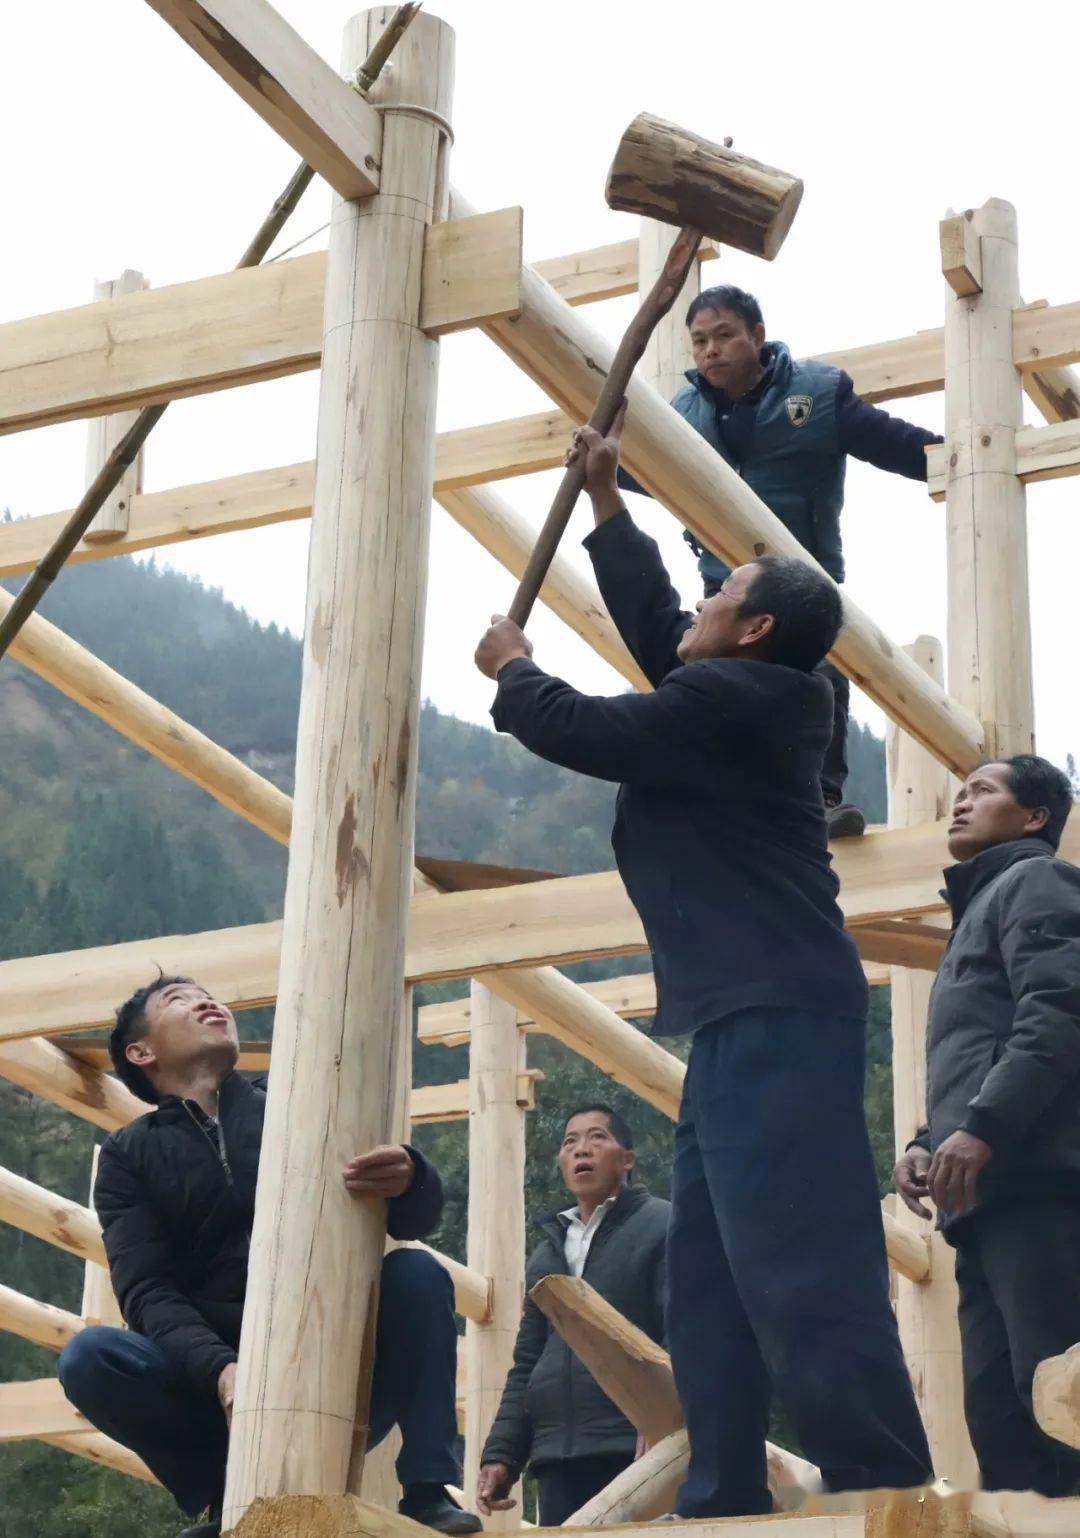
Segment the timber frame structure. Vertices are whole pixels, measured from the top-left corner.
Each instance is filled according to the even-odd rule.
[[[515,576],[529,557],[534,531],[489,484],[560,464],[571,424],[587,415],[613,351],[578,307],[651,285],[672,234],[643,220],[640,239],[524,266],[521,209],[479,214],[448,183],[454,35],[437,18],[422,14],[397,47],[394,71],[365,96],[314,53],[263,0],[148,0],[337,193],[328,251],[155,290],[128,272],[81,308],[0,325],[0,433],[90,418],[89,480],[137,407],[321,367],[317,461],[147,493],[135,467],[71,559],[82,562],[290,519],[313,518],[295,800],[36,615],[24,626],[11,656],[291,851],[283,921],[0,962],[0,1075],[109,1132],[146,1110],[106,1069],[98,1029],[155,963],[196,977],[235,1010],[277,1001],[270,1093],[230,1455],[225,1527],[249,1538],[299,1533],[405,1535],[386,1455],[363,1456],[370,1311],[385,1241],[381,1212],[348,1197],[335,1177],[347,1153],[403,1135],[409,1121],[468,1116],[471,1166],[467,1265],[445,1258],[467,1326],[461,1398],[468,1492],[513,1350],[524,1282],[524,1124],[534,1085],[525,1061],[528,1032],[549,1033],[674,1118],[684,1066],[627,1021],[655,1007],[647,973],[580,987],[558,965],[645,951],[643,929],[615,872],[499,885],[479,869],[448,883],[414,868],[412,850],[420,654],[430,494]],[[949,692],[937,641],[897,645],[849,600],[833,660],[889,714],[890,825],[834,849],[845,917],[873,982],[892,982],[896,1139],[902,1149],[923,1116],[926,995],[945,940],[939,884],[949,774],[964,774],[985,754],[1029,750],[1034,740],[1024,484],[1080,471],[1080,301],[1051,307],[1020,302],[1014,210],[998,200],[941,222],[945,327],[827,355],[871,402],[945,389],[947,443],[930,453],[930,493],[947,503]],[[732,470],[665,402],[687,361],[677,305],[632,383],[623,457],[640,482],[710,549],[734,564],[765,552],[809,556]],[[539,1303],[654,1446],[570,1524],[640,1526],[671,1504],[687,1449],[666,1357],[581,1286],[547,1287]],[[930,1491],[846,1499],[809,1494],[816,1470],[773,1448],[771,1472],[781,1516],[693,1523],[719,1538],[1070,1534],[1080,1532],[1080,1502]],[[883,1214],[901,1332],[938,1470],[956,1492],[972,1491],[975,1470],[963,1423],[951,1252],[903,1208]],[[94,1211],[0,1170],[0,1218],[68,1251],[86,1266],[79,1316],[0,1286],[0,1327],[57,1350],[89,1321],[117,1321]],[[550,396],[549,411],[436,436],[433,423],[440,335],[477,326]],[[83,1420],[51,1379],[0,1386],[0,1439],[37,1437],[147,1480],[150,1471]],[[541,597],[635,688],[648,688],[590,583],[557,557]],[[412,984],[432,978],[473,978],[468,1000],[419,1010],[420,1040],[470,1044],[470,1080],[411,1091]],[[0,527],[0,577],[31,571],[64,522],[61,512]],[[379,6],[348,24],[343,67],[353,73],[392,12]],[[1080,1421],[1059,1384],[1053,1430]],[[1048,425],[1022,426],[1022,391],[1034,399]],[[267,1045],[246,1047],[241,1067],[266,1067]],[[1080,857],[1080,825],[1072,826],[1062,852]]]

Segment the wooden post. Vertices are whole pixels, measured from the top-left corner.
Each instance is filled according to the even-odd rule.
[[[107,1325],[123,1328],[125,1323],[112,1287],[108,1267],[89,1259],[85,1264],[81,1316],[85,1323]],[[93,1194],[100,1151],[100,1146],[95,1144],[92,1157],[89,1199],[89,1208],[93,1211]]]
[[[474,980],[471,989],[468,1241],[468,1265],[493,1279],[492,1306],[488,1324],[466,1324],[466,1401],[464,1492],[470,1505],[475,1492],[481,1452],[492,1423],[513,1358],[514,1346],[524,1301],[525,1261],[525,1112],[518,1102],[518,1075],[525,1069],[525,1039],[517,1025],[517,1009]],[[508,1530],[521,1527],[521,1507],[485,1519],[487,1529]]]
[[[700,290],[700,263],[695,263],[689,272],[682,291],[669,312],[658,323],[637,370],[669,402],[686,383],[685,371],[694,365],[685,318],[687,307]],[[639,294],[642,298],[649,292],[659,276],[677,232],[668,224],[644,217],[640,221],[638,244],[638,278]]]
[[[897,1200],[894,1210],[895,1223],[909,1227],[931,1242],[931,1270],[924,1282],[912,1282],[897,1274],[895,1280],[897,1317],[903,1348],[928,1436],[935,1470],[957,1489],[972,1489],[977,1483],[977,1468],[965,1424],[953,1251],[943,1238]],[[902,1152],[926,1117],[926,1013],[934,974],[902,967],[891,968],[894,1122],[897,1155]],[[946,813],[950,793],[947,772],[921,747],[890,722],[887,739],[889,826],[903,828],[936,821]],[[923,635],[907,651],[939,683],[943,673],[940,643]]]
[[[127,534],[132,496],[142,492],[143,454],[141,448],[138,455],[88,527],[83,539],[91,543],[115,540]],[[136,409],[88,419],[86,466],[86,485],[90,485],[98,474],[112,450],[132,425],[139,413]],[[146,289],[149,285],[142,273],[126,268],[117,279],[95,282],[94,301],[107,300]]]
[[[402,1034],[400,1023],[407,914],[411,886],[421,648],[432,479],[438,344],[419,330],[421,270],[426,226],[440,216],[445,201],[447,141],[441,127],[452,96],[453,34],[437,17],[422,13],[410,28],[371,97],[385,109],[380,192],[363,203],[335,202],[328,253],[319,417],[296,786],[274,1046],[240,1357],[223,1527],[233,1527],[256,1496],[340,1494],[359,1483],[367,1433],[356,1409],[370,1375],[385,1219],[381,1204],[357,1201],[345,1191],[340,1172],[348,1157],[389,1138]],[[351,74],[393,12],[387,5],[363,13],[346,27],[343,66]]]
[[[1032,752],[1034,729],[1025,488],[1016,475],[1016,429],[1022,425],[1022,387],[1012,356],[1013,311],[1020,302],[1015,209],[1003,200],[991,199],[967,218],[969,259],[977,267],[981,290],[962,298],[947,282],[945,332],[945,400],[947,461],[948,652],[950,695],[982,722],[987,756]],[[952,246],[947,243],[942,262],[952,271]]]

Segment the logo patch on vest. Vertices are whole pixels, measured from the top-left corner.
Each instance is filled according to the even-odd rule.
[[[813,407],[813,396],[801,394],[788,397],[785,401],[785,407],[789,420],[793,426],[798,427],[804,425],[809,418]]]

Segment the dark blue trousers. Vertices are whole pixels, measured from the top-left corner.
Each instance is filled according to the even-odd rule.
[[[746,1515],[771,1511],[764,1449],[772,1390],[788,1413],[806,1457],[818,1465],[830,1490],[914,1486],[932,1479],[930,1457],[890,1306],[881,1214],[863,1107],[865,1022],[824,1013],[757,1008],[731,1015],[695,1034],[676,1136],[669,1255],[668,1335],[676,1383],[686,1418],[692,1457],[676,1508],[687,1517]]]
[[[229,1434],[213,1386],[197,1389],[156,1343],[131,1331],[91,1326],[70,1340],[60,1358],[59,1377],[67,1398],[99,1429],[138,1454],[190,1517],[221,1500]],[[396,1465],[400,1483],[457,1483],[455,1394],[457,1337],[450,1277],[440,1263],[421,1251],[396,1250],[385,1258],[382,1274],[370,1416],[370,1447],[381,1441],[396,1424],[402,1432],[402,1447]]]

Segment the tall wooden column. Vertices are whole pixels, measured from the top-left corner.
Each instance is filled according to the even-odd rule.
[[[91,523],[84,537],[87,542],[105,542],[122,537],[128,531],[131,498],[142,489],[143,454],[142,449]],[[90,486],[111,452],[136,419],[138,412],[134,410],[90,418],[87,425],[86,484]],[[94,286],[94,301],[101,301],[144,290],[149,286],[143,273],[126,268],[118,278],[96,282]]]
[[[693,363],[685,317],[687,308],[700,289],[700,263],[694,262],[688,275],[683,290],[668,313],[659,323],[636,370],[669,402],[686,383],[685,372]],[[677,233],[670,225],[644,217],[640,221],[638,242],[639,260],[639,294],[642,298],[649,292],[659,276]]]
[[[524,1299],[525,1261],[525,1110],[518,1102],[518,1077],[525,1067],[525,1038],[517,1026],[518,1010],[474,980],[471,989],[468,1234],[468,1266],[492,1278],[492,1314],[488,1324],[466,1323],[465,1496],[471,1505],[475,1490],[481,1451],[493,1421],[510,1367]],[[487,1529],[509,1530],[521,1527],[521,1507],[485,1519]]]
[[[231,1443],[224,1528],[234,1525],[254,1497],[289,1493],[338,1494],[357,1486],[361,1469],[385,1216],[381,1203],[357,1201],[345,1191],[340,1174],[349,1156],[390,1138],[400,1051],[405,929],[411,882],[420,666],[432,479],[438,346],[418,328],[424,228],[443,212],[446,138],[429,111],[446,116],[452,95],[453,33],[435,16],[420,14],[400,44],[372,99],[408,110],[385,112],[380,193],[363,203],[337,202],[333,211],[326,280],[321,384],[295,794],[274,1044]],[[387,5],[361,14],[346,28],[343,66],[351,74],[392,13]]]
[[[123,1327],[125,1323],[114,1292],[108,1267],[89,1259],[85,1264],[83,1293],[80,1315],[87,1324]],[[100,1150],[100,1146],[95,1144],[92,1156],[89,1200],[88,1205],[93,1211],[93,1196]]]
[[[931,1237],[931,1269],[929,1279],[917,1284],[895,1273],[897,1316],[903,1348],[928,1436],[935,1472],[963,1490],[975,1488],[977,1470],[964,1419],[954,1254],[949,1244],[897,1200],[894,1210],[897,1220]],[[902,1153],[926,1117],[926,1012],[934,975],[925,971],[893,966],[891,972],[894,1122],[897,1154]],[[928,752],[891,722],[887,737],[889,826],[900,828],[935,821],[946,812],[950,794],[948,773]],[[940,644],[924,635],[907,651],[940,684],[943,672]]]
[[[1034,728],[1025,490],[1015,473],[1015,434],[1022,421],[1022,389],[1012,350],[1012,312],[1020,302],[1015,209],[1003,200],[991,199],[983,207],[942,222],[943,264],[948,279],[945,328],[945,392],[947,452],[948,656],[949,693],[983,722],[987,756],[1031,752]],[[957,235],[965,255],[955,255]]]

